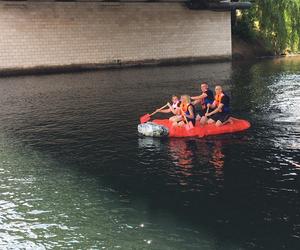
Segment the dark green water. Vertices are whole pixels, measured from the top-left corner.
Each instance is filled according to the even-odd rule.
[[[118,70],[69,74],[0,78],[0,249],[215,249],[300,249],[300,59],[294,58],[235,64],[227,63]],[[171,94],[197,94],[201,80],[219,81],[232,98],[232,108],[237,117],[249,120],[253,128],[243,133],[195,139],[161,139],[139,138],[136,129],[139,116],[163,105]]]

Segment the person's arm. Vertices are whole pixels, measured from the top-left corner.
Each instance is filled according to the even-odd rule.
[[[201,99],[199,99],[194,101],[193,100],[192,104],[195,105],[199,103],[201,103]]]
[[[174,109],[170,103],[168,103],[168,105],[170,112],[172,112],[175,116],[177,114],[175,109]]]
[[[170,108],[161,110],[157,109],[156,111],[159,113],[170,113],[171,112]]]
[[[213,110],[213,111],[206,114],[204,115],[206,116],[210,116],[219,112],[221,112],[224,105],[223,103],[220,103],[217,108]]]
[[[203,99],[207,97],[207,94],[205,93],[200,94],[202,95],[196,96],[191,97],[191,99],[195,101]]]
[[[185,116],[190,119],[194,119],[195,115],[194,117],[194,111],[192,107],[190,105],[188,109],[189,111],[189,115],[186,114]]]
[[[207,104],[207,106],[211,109],[215,109],[216,107],[216,102],[215,101],[211,104]]]
[[[201,98],[201,94],[200,96],[193,96],[192,95],[191,100],[199,100]]]

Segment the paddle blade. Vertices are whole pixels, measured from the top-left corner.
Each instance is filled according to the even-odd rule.
[[[140,122],[141,124],[144,123],[148,122],[150,120],[151,116],[148,114],[145,115],[141,117],[140,118]]]

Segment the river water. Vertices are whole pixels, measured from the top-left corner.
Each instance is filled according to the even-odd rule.
[[[92,72],[0,78],[0,249],[212,249],[300,249],[300,58],[237,63],[225,63],[162,67],[137,68]],[[136,133],[139,116],[165,104],[172,94],[197,94],[201,80],[220,82],[232,99],[232,109],[236,117],[247,119],[253,124],[247,132],[205,138],[179,139],[164,139],[142,138]]]

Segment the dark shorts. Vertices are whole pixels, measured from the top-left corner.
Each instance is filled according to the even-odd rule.
[[[190,122],[190,120],[195,127],[196,119],[191,119],[187,118],[187,121]]]
[[[198,109],[196,113],[200,115],[201,117],[204,116],[207,110],[207,109],[202,110],[204,109],[199,109],[199,111]],[[211,110],[208,111],[211,112]]]
[[[223,123],[227,121],[230,117],[230,114],[228,113],[219,112],[221,113],[217,113],[210,116],[209,118],[215,121],[215,122],[219,121]]]

